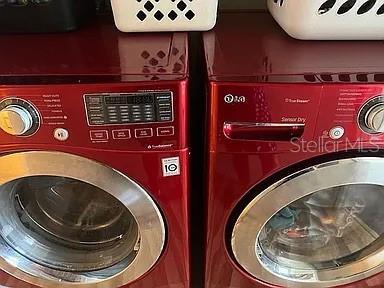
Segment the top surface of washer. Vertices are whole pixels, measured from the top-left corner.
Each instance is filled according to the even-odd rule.
[[[44,82],[50,83],[50,79],[61,82],[58,78],[72,77],[75,82],[86,82],[85,78],[112,80],[116,78],[121,82],[160,80],[176,80],[185,78],[188,73],[188,55],[187,46],[188,42],[186,33],[131,34],[120,33],[115,27],[112,20],[104,18],[100,18],[93,23],[77,31],[57,34],[11,35],[0,35],[0,83],[9,84],[9,78],[25,78],[33,78],[44,77]],[[26,83],[15,79],[15,83]]]

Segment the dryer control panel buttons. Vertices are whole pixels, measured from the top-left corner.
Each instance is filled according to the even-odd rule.
[[[31,104],[21,99],[15,98],[9,98],[0,102],[0,128],[5,132],[11,135],[18,136],[30,136],[38,130],[40,123],[39,113],[37,111]]]
[[[54,130],[54,138],[60,141],[64,141],[68,140],[69,136],[69,134],[68,130],[67,130],[63,128],[58,128]]]
[[[368,101],[362,108],[359,113],[359,117],[358,121],[361,129],[366,132],[371,134],[375,134],[384,133],[384,96],[379,96]]]
[[[345,133],[345,129],[343,127],[339,126],[332,128],[329,133],[330,138],[334,140],[338,140],[342,138],[343,137]]]
[[[84,95],[88,122],[89,126],[106,125],[122,125],[146,123],[171,122],[173,121],[173,96],[171,92],[152,92],[148,93],[121,93],[99,94],[88,94]]]

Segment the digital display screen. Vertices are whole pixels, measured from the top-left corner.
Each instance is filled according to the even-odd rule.
[[[138,96],[130,96],[127,98],[128,104],[138,105],[147,104],[152,104],[154,100],[153,96],[151,95],[142,95]]]
[[[144,94],[146,95],[124,96],[126,95],[116,96],[107,96],[105,99],[105,104],[110,105],[122,105],[126,104],[133,105],[152,104],[154,103],[154,99],[153,95],[149,94]]]
[[[105,103],[108,105],[120,105],[127,104],[127,97],[115,96],[109,96],[105,98]]]
[[[88,121],[89,125],[127,125],[140,123],[163,122],[168,122],[173,121],[172,96],[171,92],[139,92],[135,93],[85,94],[85,101],[87,112]]]

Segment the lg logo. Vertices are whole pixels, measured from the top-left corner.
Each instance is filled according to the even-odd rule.
[[[237,96],[230,94],[229,94],[224,97],[224,101],[228,104],[237,103],[246,103],[246,100],[245,96]]]

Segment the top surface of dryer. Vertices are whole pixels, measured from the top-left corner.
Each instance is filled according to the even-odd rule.
[[[384,46],[383,41],[303,41],[292,39],[282,30],[267,12],[228,12],[219,15],[219,20],[215,29],[204,34],[205,53],[209,78],[213,81],[269,82],[384,82],[384,60],[382,53]]]

